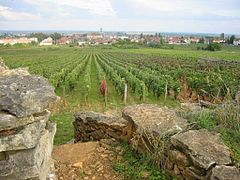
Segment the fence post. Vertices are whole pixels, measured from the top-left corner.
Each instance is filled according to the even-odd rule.
[[[128,103],[127,102],[127,84],[125,84],[124,95],[124,104]]]
[[[167,92],[168,86],[168,81],[166,81],[165,92],[164,103],[166,103],[166,102],[168,91]]]
[[[104,90],[104,95],[105,107],[107,106],[107,93],[108,89],[106,88],[105,92]]]

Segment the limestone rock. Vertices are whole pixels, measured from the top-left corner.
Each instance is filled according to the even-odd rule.
[[[5,151],[18,150],[25,149],[29,149],[35,147],[39,142],[40,136],[41,138],[41,133],[45,130],[46,124],[46,123],[48,120],[50,113],[51,112],[46,112],[46,114],[42,116],[38,117],[35,118],[35,120],[36,122],[26,125],[17,129],[17,134],[15,133],[5,136],[0,136],[0,152]],[[37,118],[38,121],[36,121]]]
[[[198,103],[181,103],[181,108],[185,110],[190,111],[197,112],[202,110],[201,105]]]
[[[9,114],[5,112],[1,112],[0,110],[0,133],[1,135],[1,131],[5,130],[4,131],[13,129],[24,126],[37,121],[41,121],[43,119],[48,119],[50,114],[50,112],[46,110],[44,112],[37,114],[21,118],[17,118],[16,116]]]
[[[220,165],[221,166],[217,166],[213,168],[210,178],[210,180],[239,180],[240,178],[240,173],[238,169],[236,167],[232,166],[228,166]]]
[[[1,71],[0,69],[0,76],[14,76],[12,75],[17,76],[23,76],[30,75],[28,71],[28,68],[16,68],[18,69],[11,70],[9,69]]]
[[[109,138],[117,138],[115,139],[124,138],[122,137],[128,134],[125,132],[127,125],[127,121],[122,118],[114,117],[115,116],[110,116],[98,113],[90,112],[84,112],[82,113],[76,113],[75,116],[74,128],[75,130],[75,142],[82,141],[97,140]]]
[[[0,59],[0,73],[4,71],[9,70],[9,69],[4,63],[1,57]]]
[[[8,180],[25,179],[33,178],[34,179],[45,180],[47,176],[51,161],[51,155],[53,143],[53,138],[55,134],[56,130],[56,125],[54,124],[49,124],[46,130],[42,132],[41,137],[38,144],[34,148],[18,151],[9,151],[5,152],[5,160],[0,161],[0,179]]]
[[[39,76],[32,76],[29,75],[25,76],[6,76],[0,77],[0,110],[6,111],[18,117],[22,117],[29,116],[33,114],[43,112],[49,105],[49,104],[53,103],[58,99],[54,92],[54,88],[50,85],[46,79]]]
[[[47,109],[53,103],[55,103],[58,98],[54,92],[54,88],[50,85],[46,79],[39,76],[31,76],[26,69],[16,69],[10,70],[0,59],[0,179],[8,180],[25,179],[31,179],[46,180],[50,167],[52,163],[51,158],[51,154],[53,146],[53,140],[56,130],[56,125],[48,122],[50,113]]]
[[[179,166],[184,167],[188,167],[190,164],[188,159],[185,154],[182,153],[178,151],[174,150],[170,150],[168,153],[168,157],[171,162],[178,165]]]
[[[165,134],[172,135],[183,130],[187,128],[188,126],[187,120],[177,116],[174,111],[169,110],[171,109],[165,108],[161,108],[156,105],[142,104],[141,105],[137,105],[126,107],[123,111],[122,116],[131,123],[135,125],[135,128],[141,127],[142,128],[156,133],[160,135]]]
[[[5,65],[3,60],[0,58],[0,76],[6,76],[21,75],[29,75],[28,68],[19,68],[11,70]]]
[[[188,154],[191,159],[195,165],[206,170],[207,170],[212,166],[216,164],[219,165],[226,165],[231,164],[230,151],[230,150],[223,142],[220,137],[220,135],[213,132],[209,132],[208,130],[202,129],[200,130],[191,130],[184,133],[178,134],[174,136],[171,138],[171,142],[175,148],[176,148],[182,151],[183,153]]]

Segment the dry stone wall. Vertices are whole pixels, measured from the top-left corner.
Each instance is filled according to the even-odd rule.
[[[153,153],[157,159],[161,161],[161,168],[165,168],[172,176],[178,177],[178,179],[191,179],[232,180],[236,180],[240,179],[240,173],[238,168],[234,166],[231,157],[231,151],[223,142],[219,134],[204,129],[198,130],[191,130],[191,125],[184,119],[177,116],[175,112],[166,108],[161,108],[156,105],[142,105],[136,105],[125,108],[122,113],[123,120],[122,118],[119,122],[119,118],[91,112],[79,113],[75,114],[75,142],[81,141],[98,140],[108,138],[115,138],[121,140],[126,139],[132,147],[142,153]],[[114,129],[114,124],[118,124],[118,128]]]
[[[75,116],[74,128],[75,132],[75,142],[82,141],[80,142],[85,142],[93,140],[98,140],[110,138],[114,138],[120,140],[126,140],[130,137],[129,136],[128,122],[122,118],[117,117],[113,116],[108,116],[106,115],[93,112],[85,112],[81,113],[76,113]]]
[[[54,92],[54,89],[45,78],[38,76],[30,75],[26,69],[20,69],[10,70],[0,59],[0,179],[6,180],[27,179],[34,179],[45,180],[47,177],[51,163],[51,154],[53,146],[53,140],[56,130],[56,125],[49,122],[50,113],[47,109],[51,104],[55,103],[58,99]]]

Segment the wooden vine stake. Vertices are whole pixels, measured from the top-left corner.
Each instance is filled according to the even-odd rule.
[[[104,96],[105,108],[107,105],[107,93],[108,89],[106,87],[106,90],[104,92]]]
[[[125,82],[124,95],[124,104],[128,103],[127,102],[127,94],[128,88],[126,83]]]
[[[165,105],[167,97],[168,91],[168,81],[166,81],[165,92],[164,103]]]

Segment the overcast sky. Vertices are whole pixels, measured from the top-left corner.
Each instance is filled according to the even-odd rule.
[[[0,0],[0,30],[90,30],[94,31],[99,30],[101,26],[105,31],[147,31],[170,32],[198,32],[217,33],[226,32],[224,33],[240,34],[240,0]]]

